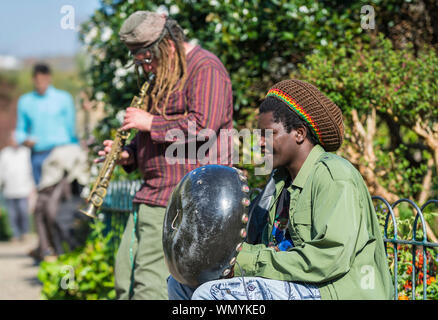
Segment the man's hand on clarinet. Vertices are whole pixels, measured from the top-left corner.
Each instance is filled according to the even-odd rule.
[[[126,113],[124,119],[121,129],[125,131],[131,129],[136,129],[140,131],[150,131],[152,125],[153,115],[146,111],[136,108],[130,107],[126,109]]]
[[[105,140],[103,143],[104,147],[105,148],[97,153],[101,157],[94,160],[95,163],[99,163],[104,161],[106,156],[110,153],[113,142],[112,140]],[[122,165],[128,165],[133,164],[134,160],[127,151],[123,150],[120,154],[119,161],[118,159],[117,164]]]

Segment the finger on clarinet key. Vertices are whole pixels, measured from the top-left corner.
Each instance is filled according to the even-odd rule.
[[[100,163],[105,161],[106,157],[105,156],[101,156],[101,157],[95,159],[94,162],[95,163]]]

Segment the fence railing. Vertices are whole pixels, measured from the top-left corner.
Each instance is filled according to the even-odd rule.
[[[106,196],[102,205],[99,215],[99,219],[101,219],[105,226],[104,233],[112,232],[113,235],[111,245],[115,255],[119,246],[130,212],[133,210],[133,201],[135,194],[142,184],[142,180],[136,180],[132,181],[126,180],[121,181],[112,181],[109,185]]]
[[[384,219],[383,232],[383,238],[393,277],[395,292],[395,299],[399,299],[399,286],[402,285],[404,289],[404,293],[411,291],[411,298],[414,300],[420,297],[425,300],[428,298],[428,284],[431,278],[436,277],[436,272],[438,244],[427,241],[426,220],[424,214],[426,208],[433,204],[438,205],[438,200],[429,200],[420,207],[416,203],[409,199],[400,199],[390,205],[387,200],[379,196],[373,196],[372,199],[376,202],[381,202],[375,208],[379,217]],[[406,204],[414,210],[415,215],[411,226],[407,226],[409,230],[400,230],[397,216],[401,216],[399,208],[402,204]],[[410,239],[399,239],[400,234],[411,234]],[[410,276],[410,280],[400,279],[400,272],[406,279],[406,275]],[[410,253],[410,259],[403,256],[403,253]],[[399,262],[404,263],[401,271],[400,269]],[[437,296],[437,292],[431,292],[431,295]],[[420,284],[420,290],[417,290],[417,284]],[[411,222],[406,218],[404,222]]]
[[[402,292],[406,296],[410,290],[413,299],[428,299],[430,295],[437,297],[438,293],[428,290],[428,282],[431,276],[436,274],[438,244],[427,241],[426,222],[423,211],[433,204],[438,205],[438,200],[430,200],[420,207],[410,199],[401,199],[391,204],[385,199],[379,196],[372,196],[373,200],[376,204],[375,209],[381,223],[385,248],[389,263],[389,267],[393,276],[396,300]],[[119,181],[111,182],[107,195],[103,204],[100,217],[104,222],[107,230],[114,233],[114,248],[116,252],[129,215],[132,210],[132,199],[142,183],[139,179],[135,181]],[[406,204],[416,210],[411,231],[411,239],[403,239],[399,238],[403,233],[398,223],[397,214],[401,205]],[[252,189],[251,195],[259,193],[261,189]],[[406,281],[406,276],[410,276],[410,282]],[[410,254],[412,259],[406,258]],[[403,227],[409,229],[405,224]],[[417,230],[420,225],[421,229]]]

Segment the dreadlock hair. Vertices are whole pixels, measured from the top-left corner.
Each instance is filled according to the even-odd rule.
[[[314,145],[319,143],[311,129],[310,131],[309,125],[285,104],[279,100],[273,97],[268,97],[263,100],[259,108],[259,112],[262,113],[273,112],[274,123],[282,123],[288,134],[293,130],[291,129],[296,129],[300,127],[305,127],[307,132],[306,138]]]
[[[174,118],[169,118],[166,114],[166,108],[170,95],[184,87],[187,77],[187,70],[185,50],[183,43],[187,40],[182,29],[175,20],[168,18],[161,36],[156,43],[149,47],[140,49],[136,53],[144,52],[149,50],[152,53],[152,57],[158,58],[158,65],[155,77],[155,83],[149,95],[149,100],[145,101],[145,109],[150,112],[161,115],[167,120],[175,119],[182,116]],[[172,55],[171,46],[171,40],[175,47],[175,51]],[[186,110],[184,115],[188,112]]]

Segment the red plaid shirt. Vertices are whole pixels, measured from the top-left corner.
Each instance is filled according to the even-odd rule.
[[[187,110],[187,115],[177,120],[165,120],[161,115],[154,115],[151,132],[139,132],[126,148],[135,158],[135,164],[124,169],[129,172],[138,168],[142,175],[144,182],[134,198],[134,202],[165,207],[174,188],[186,173],[202,165],[198,159],[188,159],[188,152],[189,147],[185,146],[185,157],[184,164],[169,164],[165,158],[166,150],[172,142],[166,140],[166,133],[172,129],[179,129],[188,138],[189,121],[196,125],[196,133],[205,128],[213,129],[217,136],[217,164],[230,165],[231,155],[229,151],[227,158],[220,159],[220,148],[221,142],[219,129],[233,129],[232,119],[233,111],[232,90],[230,78],[225,68],[218,58],[208,51],[196,45],[187,56],[187,68],[188,76],[185,86],[182,91],[178,91],[171,95],[165,113],[170,117],[183,114]],[[203,144],[198,142],[196,149]],[[231,145],[230,138],[227,142]]]

